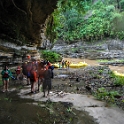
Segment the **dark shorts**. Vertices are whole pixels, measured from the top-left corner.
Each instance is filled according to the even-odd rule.
[[[27,71],[25,70],[24,70],[21,72],[25,75],[27,75]]]
[[[9,78],[2,78],[2,80],[6,80],[5,81],[9,80]]]
[[[31,73],[29,72],[26,73],[27,78],[30,78],[31,77]]]
[[[48,90],[51,90],[51,79],[46,80],[46,78],[43,82],[43,90],[45,90],[48,86]]]

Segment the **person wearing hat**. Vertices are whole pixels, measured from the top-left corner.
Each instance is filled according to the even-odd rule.
[[[31,60],[31,56],[29,55],[27,55],[27,59],[30,60]]]

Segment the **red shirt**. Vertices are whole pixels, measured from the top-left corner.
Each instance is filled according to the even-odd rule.
[[[37,80],[37,72],[34,70],[32,70],[31,73],[32,73],[34,82],[38,81]]]

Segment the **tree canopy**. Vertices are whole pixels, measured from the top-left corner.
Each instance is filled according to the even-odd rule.
[[[57,3],[58,8],[56,9],[52,15],[53,20],[51,33],[55,33],[56,37],[56,38],[60,38],[64,40],[69,43],[76,40],[83,40],[90,41],[102,39],[109,37],[110,38],[115,38],[124,39],[124,26],[123,22],[124,14],[124,0],[59,0],[58,5]]]

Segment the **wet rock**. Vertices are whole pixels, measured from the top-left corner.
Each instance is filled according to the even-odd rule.
[[[114,40],[108,40],[105,42],[100,41],[101,43],[100,45],[99,42],[97,42],[93,44],[89,44],[81,42],[70,44],[72,45],[68,45],[63,43],[63,45],[59,44],[59,41],[56,45],[55,43],[54,47],[51,49],[58,52],[65,57],[79,58],[97,59],[109,59],[120,58],[124,58],[123,43],[122,41]]]

